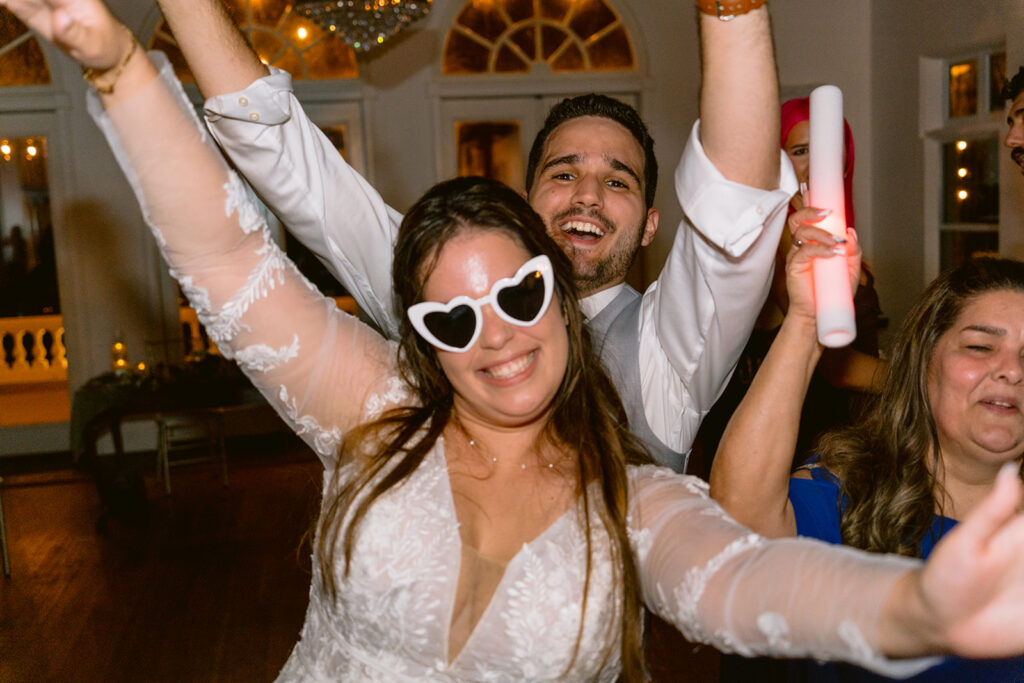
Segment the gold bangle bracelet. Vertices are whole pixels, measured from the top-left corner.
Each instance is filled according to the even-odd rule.
[[[83,69],[83,76],[84,80],[100,93],[106,95],[113,94],[115,85],[138,47],[138,42],[134,35],[129,32],[131,39],[131,43],[130,48],[127,54],[113,72],[113,80],[107,85],[101,85],[97,84],[95,79],[99,76],[104,75],[110,71],[109,69],[98,72],[94,68]]]
[[[700,11],[706,14],[717,17],[719,20],[727,21],[735,17],[754,10],[765,4],[766,0],[697,0],[697,5]]]

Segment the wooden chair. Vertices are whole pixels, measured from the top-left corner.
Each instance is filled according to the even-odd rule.
[[[224,434],[224,408],[212,408],[210,409],[185,412],[162,413],[155,416],[158,432],[157,463],[157,477],[163,481],[165,493],[171,494],[170,468],[182,465],[220,461],[223,486],[227,487],[227,458]],[[192,454],[187,457],[173,457],[174,452],[188,452]],[[195,452],[203,450],[207,452],[200,455]]]
[[[11,571],[9,553],[3,509],[2,493],[3,489],[3,478],[0,476],[0,555],[2,555],[2,562],[4,577],[11,577]]]

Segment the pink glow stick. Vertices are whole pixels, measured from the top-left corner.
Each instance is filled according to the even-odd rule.
[[[815,89],[810,96],[809,189],[811,206],[828,209],[832,212],[816,225],[838,237],[846,238],[846,224],[843,175],[843,107],[841,91],[836,86],[826,85]],[[856,336],[854,311],[846,258],[838,256],[831,258],[816,258],[812,263],[818,336],[819,342],[828,347],[840,347],[848,345]]]

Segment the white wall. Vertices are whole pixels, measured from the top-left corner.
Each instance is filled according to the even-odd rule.
[[[873,257],[883,305],[895,322],[899,321],[921,289],[924,277],[921,249],[923,237],[923,147],[918,132],[918,56],[943,57],[986,46],[1005,43],[1008,49],[1008,70],[1015,72],[1023,57],[1024,5],[1017,0],[987,0],[980,2],[961,0],[875,0],[872,4],[872,107],[874,163],[871,184],[874,203],[872,215],[876,226]],[[1004,196],[1013,189],[1018,178],[1004,158],[1001,173]],[[1024,186],[1017,185],[1017,194],[1024,190]]]

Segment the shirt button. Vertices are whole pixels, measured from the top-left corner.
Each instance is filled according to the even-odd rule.
[[[248,115],[250,120],[255,122],[259,120],[260,116],[258,112],[252,112]]]
[[[239,98],[238,102],[240,106],[244,107],[248,106],[249,101],[245,96]]]
[[[763,215],[764,211],[763,207],[759,206],[756,207],[756,212],[759,216],[762,215]]]

